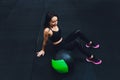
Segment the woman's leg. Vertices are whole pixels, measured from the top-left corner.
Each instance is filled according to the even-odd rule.
[[[81,29],[76,29],[78,30],[73,31],[70,35],[65,38],[66,43],[67,42],[70,42],[76,39],[77,38],[79,38],[83,41],[87,43],[86,46],[87,47],[99,48],[99,44],[95,44],[86,37],[80,30]]]
[[[87,62],[91,62],[95,64],[101,64],[102,60],[96,58],[92,53],[85,50],[80,43],[80,41],[76,39],[76,40],[69,42],[71,43],[66,42],[65,46],[63,47],[68,50],[72,50],[76,48],[77,48],[87,57],[86,60]]]
[[[82,52],[85,56],[90,57],[92,54],[84,49],[80,43],[81,42],[77,39],[74,40],[70,42],[66,42],[64,46],[64,50],[65,49],[72,51],[77,48],[78,49]]]
[[[91,41],[82,33],[80,33],[82,32],[78,29],[74,31],[65,38],[66,42],[69,42],[75,40],[77,38],[79,38],[85,42],[88,43]]]

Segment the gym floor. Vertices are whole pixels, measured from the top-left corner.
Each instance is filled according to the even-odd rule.
[[[118,80],[120,79],[119,75],[120,69],[120,46],[119,48],[120,42],[120,36],[119,38],[120,31],[120,27],[119,29],[120,23],[119,24],[120,18],[120,1],[116,0],[61,0],[1,0],[0,3],[0,58],[0,80]],[[104,61],[101,65],[96,65],[89,63],[85,62],[85,57],[80,53],[82,52],[77,51],[73,54],[77,55],[81,55],[80,60],[76,61],[74,67],[73,72],[67,75],[61,75],[53,72],[52,67],[51,69],[50,61],[52,52],[51,48],[49,44],[47,46],[47,52],[45,56],[43,57],[37,58],[35,54],[37,50],[41,48],[42,35],[43,25],[45,14],[48,11],[55,11],[59,16],[59,24],[63,31],[64,36],[66,36],[75,29],[78,28],[90,39],[99,43],[100,43],[100,48],[98,49],[91,49],[92,52],[98,57]]]

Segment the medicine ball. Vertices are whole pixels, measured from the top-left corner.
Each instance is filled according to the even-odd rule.
[[[71,55],[71,51],[64,50],[60,50],[60,52],[59,50],[57,54],[56,52],[56,54],[52,60],[51,62],[52,66],[52,68],[56,71],[60,73],[66,73],[70,72],[70,71],[73,66],[73,59]]]

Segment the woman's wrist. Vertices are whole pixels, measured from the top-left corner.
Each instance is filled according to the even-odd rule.
[[[45,50],[44,49],[40,50],[45,52]]]

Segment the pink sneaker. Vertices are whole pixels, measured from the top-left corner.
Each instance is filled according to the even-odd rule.
[[[101,46],[98,44],[94,46],[91,47],[95,48],[99,48]]]
[[[93,42],[91,41],[85,45],[87,46],[85,47],[90,48],[91,47],[96,49],[97,48],[101,47],[99,46],[101,45],[97,44],[95,46],[91,43]]]
[[[86,58],[86,61],[89,62],[90,62],[97,65],[102,63],[102,60],[98,59],[90,58]]]

